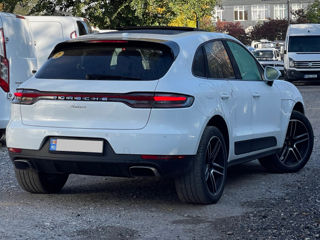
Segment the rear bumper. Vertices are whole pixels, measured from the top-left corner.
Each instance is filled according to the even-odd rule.
[[[9,152],[9,156],[13,162],[19,160],[27,161],[30,165],[33,168],[40,172],[53,173],[86,174],[85,175],[113,176],[122,177],[131,177],[133,176],[129,168],[138,166],[143,167],[149,167],[156,170],[159,175],[163,177],[175,177],[185,173],[191,168],[191,163],[195,156],[189,155],[182,158],[173,156],[172,158],[168,159],[152,159],[152,157],[148,157],[142,158],[141,155],[127,154],[116,154],[113,150],[108,142],[104,140],[104,149],[103,154],[59,152],[49,152],[49,138],[47,138],[40,150],[32,150],[22,149],[20,153]]]

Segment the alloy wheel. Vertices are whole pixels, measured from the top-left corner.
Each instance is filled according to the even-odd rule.
[[[225,162],[225,158],[221,140],[217,137],[212,137],[208,143],[206,151],[206,162],[205,175],[205,179],[208,189],[210,193],[214,194],[218,193],[223,186],[223,182],[225,174],[226,169]]]

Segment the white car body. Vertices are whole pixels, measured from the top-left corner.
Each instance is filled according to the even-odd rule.
[[[96,138],[102,138],[107,140],[117,154],[184,155],[192,155],[196,154],[203,130],[212,117],[220,116],[226,121],[230,135],[229,161],[266,151],[262,150],[236,156],[234,149],[234,143],[238,141],[273,136],[277,138],[277,145],[267,150],[282,148],[287,126],[293,107],[298,103],[303,104],[302,97],[294,85],[280,80],[275,81],[272,87],[261,81],[254,82],[228,81],[222,80],[210,81],[192,76],[191,69],[193,56],[199,45],[210,39],[228,38],[235,40],[227,35],[212,33],[203,33],[200,37],[189,33],[185,33],[174,36],[167,35],[129,34],[124,37],[120,32],[112,35],[112,37],[118,39],[154,38],[162,40],[174,41],[179,45],[181,52],[165,76],[159,80],[138,82],[130,81],[105,81],[59,80],[59,85],[49,79],[38,80],[35,76],[19,88],[35,89],[42,91],[73,92],[84,92],[92,93],[99,92],[103,89],[108,89],[108,92],[123,93],[131,92],[137,89],[141,91],[172,92],[180,92],[196,97],[192,108],[178,109],[172,118],[172,109],[150,110],[133,109],[121,103],[109,103],[110,106],[101,112],[102,103],[79,103],[76,107],[74,102],[65,102],[58,105],[54,102],[40,101],[33,105],[12,105],[12,115],[10,123],[7,129],[7,147],[37,150],[41,148],[44,139],[49,136],[60,136]],[[104,39],[104,35],[94,37]],[[275,107],[279,111],[272,111]],[[170,119],[170,121],[163,121],[163,119]],[[81,109],[82,105],[86,109]],[[116,107],[118,111],[114,111]]]
[[[311,37],[315,37],[318,39],[314,41],[315,45],[319,46],[320,32],[320,24],[293,24],[289,25],[286,36],[285,44],[284,57],[284,70],[286,74],[286,78],[289,80],[316,79],[320,79],[320,46],[315,49],[308,49],[310,45],[306,40]],[[301,46],[290,46],[293,44],[290,40],[298,37],[302,39],[301,42]]]
[[[216,203],[223,193],[227,168],[232,165],[258,158],[267,169],[275,161],[289,162],[289,166],[279,166],[285,171],[296,171],[303,167],[309,159],[313,145],[313,134],[311,125],[305,116],[302,96],[294,85],[286,81],[276,80],[280,75],[279,71],[267,65],[264,70],[251,53],[236,39],[228,35],[175,28],[165,29],[157,28],[122,31],[86,36],[58,44],[47,61],[35,76],[19,87],[13,100],[11,117],[7,130],[7,147],[15,168],[17,180],[22,188],[33,193],[59,192],[71,173],[80,174],[129,177],[138,176],[174,177],[178,196],[182,201],[196,203]]]
[[[80,17],[62,16],[24,16],[29,20],[31,31],[33,35],[36,51],[38,62],[38,68],[40,68],[47,59],[56,44],[79,36],[84,35],[91,33],[91,30],[86,19]]]
[[[1,78],[3,78],[3,72],[7,72],[9,67],[8,76],[0,80],[0,98],[0,135],[3,133],[9,121],[11,101],[14,93],[19,85],[28,79],[34,74],[31,72],[37,69],[37,62],[34,49],[32,35],[29,29],[28,20],[21,16],[2,12],[0,12],[0,30],[1,58],[8,62],[8,67],[2,68]]]

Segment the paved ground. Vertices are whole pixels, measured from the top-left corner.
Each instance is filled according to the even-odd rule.
[[[320,239],[320,193],[319,178],[320,86],[300,86],[307,108],[307,114],[311,121],[315,132],[315,147],[310,161],[303,170],[295,174],[269,174],[256,162],[234,167],[229,170],[225,192],[219,203],[215,205],[203,206],[183,204],[179,202],[175,192],[173,183],[168,180],[144,179],[127,179],[81,176],[71,176],[62,192],[55,195],[34,195],[26,193],[19,188],[15,179],[12,167],[5,149],[0,148],[0,239],[163,239],[295,239]]]

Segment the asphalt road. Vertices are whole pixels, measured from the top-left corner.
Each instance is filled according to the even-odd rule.
[[[296,239],[320,239],[320,201],[319,170],[320,100],[320,86],[299,86],[306,104],[306,113],[312,124],[315,135],[315,142],[314,151],[310,160],[303,170],[294,174],[268,174],[256,161],[229,169],[227,182],[224,194],[218,204],[205,206],[183,204],[178,200],[172,181],[157,179],[131,179],[104,177],[78,176],[72,175],[60,194],[48,195],[29,194],[20,189],[15,179],[12,165],[9,160],[6,148],[0,148],[0,239],[164,239]]]

